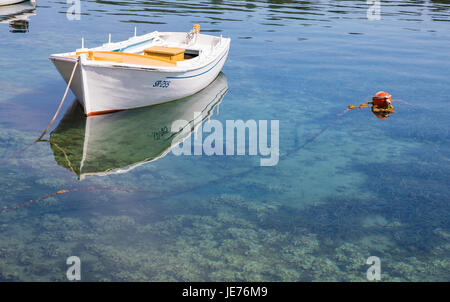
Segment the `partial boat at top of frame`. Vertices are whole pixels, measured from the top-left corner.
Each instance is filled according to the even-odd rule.
[[[22,1],[4,0],[0,0],[0,23],[8,23],[10,26],[10,32],[28,32],[29,26],[29,17],[36,15],[36,1]]]
[[[0,0],[0,6],[5,6],[12,5],[24,2],[28,2],[29,1],[33,3],[36,3],[36,0]]]

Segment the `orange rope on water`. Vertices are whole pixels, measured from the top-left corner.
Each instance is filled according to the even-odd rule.
[[[73,192],[82,191],[96,191],[103,190],[114,191],[131,192],[129,193],[136,192],[150,192],[147,190],[138,190],[116,187],[83,187],[81,188],[77,188],[66,190],[60,190],[56,192],[35,199],[7,208],[0,210],[0,215],[9,212],[16,210],[37,202],[59,195]]]

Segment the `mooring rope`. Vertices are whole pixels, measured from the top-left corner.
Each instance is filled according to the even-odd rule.
[[[341,113],[336,115],[336,117],[331,121],[327,123],[325,127],[324,127],[316,134],[308,139],[301,145],[297,148],[296,148],[294,152],[295,152],[299,151],[305,147],[309,144],[313,142],[326,131],[329,127],[335,123],[342,117],[347,113],[351,110],[350,109],[346,109]]]
[[[64,102],[71,84],[71,83],[77,67],[78,65],[78,60],[76,60],[76,62],[74,66],[69,80],[63,97],[60,103],[58,108],[49,124],[42,134],[40,136],[35,142],[36,142],[40,141],[42,137],[46,134],[54,122],[59,113],[62,106]]]

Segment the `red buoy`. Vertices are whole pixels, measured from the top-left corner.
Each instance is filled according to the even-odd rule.
[[[392,105],[391,104],[392,100],[391,95],[386,92],[382,91],[378,91],[374,96],[372,100],[373,105],[383,108],[387,108]]]

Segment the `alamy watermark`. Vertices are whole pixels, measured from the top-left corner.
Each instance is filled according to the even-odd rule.
[[[68,265],[70,265],[66,273],[67,279],[70,281],[77,281],[81,280],[81,261],[79,257],[75,256],[71,256],[67,258],[66,263]]]
[[[219,120],[209,120],[202,125],[195,131],[193,136],[187,138],[182,143],[177,142],[172,145],[172,153],[177,156],[182,155],[216,155],[223,156],[246,155],[247,148],[249,156],[260,156],[260,166],[273,166],[278,164],[279,158],[279,120],[270,120],[270,132],[269,129],[269,121],[265,120],[248,120],[244,122],[243,120],[227,120],[224,126]],[[179,132],[184,137],[188,136],[193,126],[186,127],[189,122],[185,120],[175,120],[171,126],[171,132],[175,133]],[[202,120],[201,113],[195,112],[194,118]]]
[[[367,10],[366,15],[368,20],[372,21],[376,21],[381,20],[381,1],[379,0],[366,0],[366,3],[370,5],[371,5]]]
[[[379,257],[375,256],[371,256],[367,259],[366,264],[371,265],[368,269],[366,275],[368,280],[370,281],[377,280],[377,281],[381,280],[381,262]]]
[[[66,13],[66,16],[69,21],[73,21],[75,20],[79,21],[81,18],[81,1],[79,0],[66,0],[66,3],[70,5]]]

